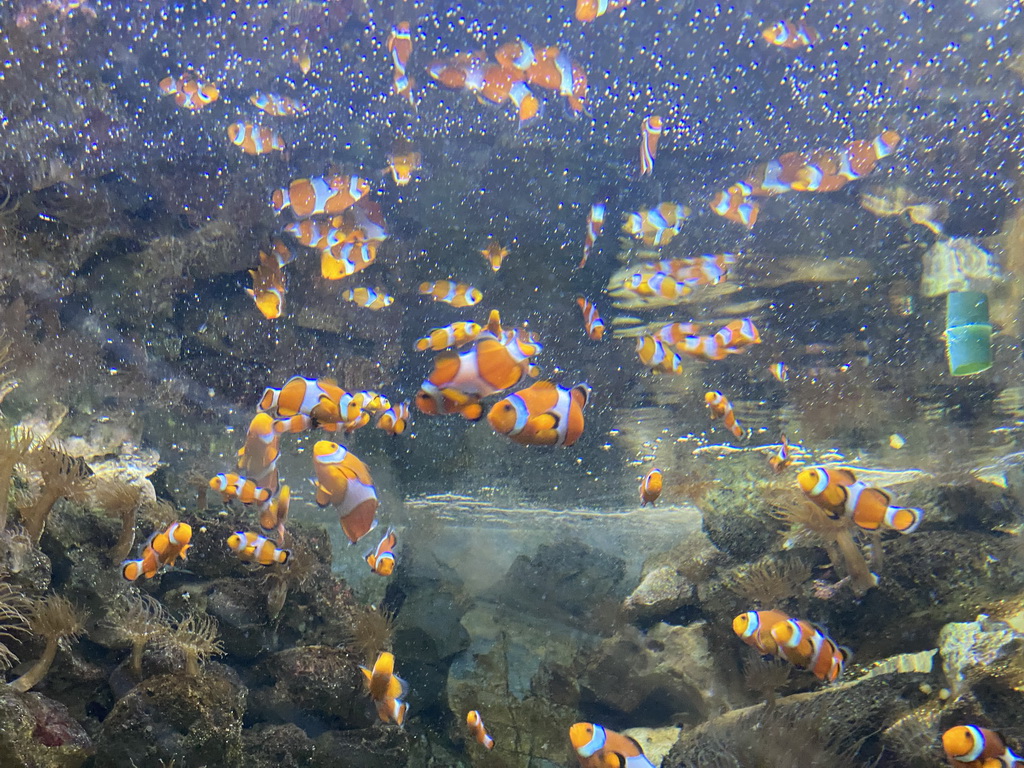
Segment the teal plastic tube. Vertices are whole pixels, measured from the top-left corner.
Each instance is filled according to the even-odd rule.
[[[984,293],[973,291],[952,292],[947,295],[946,330],[946,349],[950,371],[953,376],[971,375],[983,372],[992,366],[991,338],[992,327],[989,321],[989,309],[988,298]]]

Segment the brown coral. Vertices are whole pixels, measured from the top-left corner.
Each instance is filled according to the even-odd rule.
[[[12,689],[21,692],[26,692],[35,686],[44,678],[56,656],[59,647],[84,633],[84,626],[74,606],[64,597],[54,594],[40,600],[35,601],[31,608],[29,623],[32,632],[45,639],[46,645],[42,656],[27,672],[9,684]]]
[[[219,632],[216,620],[205,614],[189,613],[185,618],[179,621],[174,629],[157,637],[157,643],[167,650],[181,654],[185,661],[185,674],[189,677],[198,676],[201,664],[205,663],[211,656],[224,654],[224,650],[219,638]]]
[[[161,604],[151,596],[143,594],[133,597],[126,597],[119,609],[107,623],[117,636],[132,645],[131,668],[137,679],[141,679],[143,651],[148,643],[164,636],[172,631],[168,615]]]

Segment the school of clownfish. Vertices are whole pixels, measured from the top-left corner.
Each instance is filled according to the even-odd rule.
[[[372,421],[390,435],[402,435],[410,418],[410,407],[373,392],[347,393],[330,380],[295,377],[278,389],[267,388],[248,429],[235,471],[216,475],[209,484],[225,498],[256,508],[261,532],[240,531],[227,538],[226,546],[242,560],[264,566],[287,563],[289,551],[284,548],[290,491],[280,480],[276,467],[281,435],[315,429],[348,434]],[[484,326],[465,320],[432,330],[416,342],[416,350],[438,352],[414,402],[423,414],[459,414],[472,422],[483,418],[485,398],[508,391],[539,372],[531,360],[544,346],[526,329],[503,329],[496,311]],[[294,220],[282,230],[300,244],[320,251],[322,277],[333,281],[356,274],[375,262],[378,245],[388,237],[378,205],[366,199],[372,185],[357,175],[336,174],[295,180],[272,194],[271,204],[278,213],[289,210]],[[470,91],[481,103],[512,104],[521,125],[537,118],[543,109],[535,88],[562,96],[572,114],[584,111],[588,79],[580,64],[558,47],[535,48],[522,39],[499,46],[491,59],[485,51],[458,53],[429,65],[427,74],[443,88]],[[756,225],[763,199],[791,192],[833,192],[873,172],[878,161],[896,152],[902,137],[885,129],[874,140],[854,140],[841,147],[787,153],[756,166],[710,199],[708,206],[715,214],[749,229]],[[542,379],[492,404],[486,418],[495,432],[523,445],[571,446],[582,436],[589,385],[566,387]],[[763,655],[777,657],[830,683],[840,679],[851,653],[813,623],[773,609],[743,612],[732,621],[736,636]],[[858,480],[850,469],[814,467],[799,472],[796,485],[832,520],[848,520],[861,531],[912,533],[922,523],[922,510],[895,506],[889,493]],[[336,507],[344,534],[354,544],[375,528],[378,499],[368,466],[343,446],[321,439],[313,448],[317,505]],[[716,362],[762,341],[751,318],[742,318],[704,335],[695,323],[670,322],[635,343],[640,362],[654,373],[681,373],[683,356]],[[608,292],[612,297],[671,304],[728,278],[735,254],[645,262]],[[595,723],[575,723],[568,736],[582,768],[652,768],[637,741]],[[998,733],[976,725],[948,728],[941,740],[950,765],[995,768],[1024,764]],[[274,238],[268,253],[260,252],[249,294],[262,315],[274,320],[284,314],[284,268],[296,255],[283,239]],[[125,579],[149,578],[187,556],[192,536],[191,526],[177,522],[150,536],[139,558],[121,565]],[[382,651],[372,668],[360,667],[381,721],[404,724],[409,685],[395,674],[395,656]],[[651,248],[667,246],[693,211],[683,204],[663,202],[627,215],[622,230]],[[393,91],[415,109],[414,80],[407,72],[413,48],[411,23],[402,20],[393,27],[386,44],[393,65]],[[159,88],[185,110],[199,110],[218,100],[218,89],[188,73],[160,81]],[[228,140],[248,155],[288,151],[278,131],[246,121],[227,126]],[[802,20],[782,20],[762,30],[765,43],[787,49],[811,48],[819,41],[818,31]],[[479,289],[451,280],[421,283],[419,294],[458,307],[471,307],[483,300]],[[664,126],[661,116],[650,114],[640,122],[639,176],[652,175]],[[373,573],[390,577],[396,568],[397,532],[389,527],[380,542],[363,556]],[[257,92],[249,102],[268,116],[296,117],[309,111],[300,99]],[[738,439],[746,436],[727,397],[719,391],[705,393],[708,414]],[[607,199],[590,204],[578,269],[584,269],[605,224]],[[397,186],[409,185],[422,165],[419,153],[409,146],[388,156],[389,170]],[[584,23],[628,6],[631,0],[577,0],[575,18]],[[374,311],[392,305],[393,298],[374,288],[358,287],[343,292],[342,298]],[[586,335],[596,342],[604,339],[605,325],[593,301],[577,297]],[[663,473],[654,468],[639,481],[640,505],[655,504],[663,490]],[[465,716],[470,737],[489,750],[496,745],[478,710]],[[499,270],[509,251],[493,238],[480,252],[494,272]],[[793,462],[785,434],[767,462],[780,473]],[[312,65],[305,48],[292,58],[305,75]],[[787,381],[786,363],[779,361],[769,369],[778,382]]]

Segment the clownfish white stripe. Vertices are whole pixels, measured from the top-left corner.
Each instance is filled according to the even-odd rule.
[[[603,726],[595,725],[593,735],[588,743],[578,748],[577,753],[582,757],[587,758],[592,756],[606,745],[606,732]]]

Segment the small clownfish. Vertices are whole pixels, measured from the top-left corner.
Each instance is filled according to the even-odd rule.
[[[781,444],[777,452],[769,456],[768,461],[770,466],[776,473],[780,473],[792,463],[792,459],[787,436],[783,433],[781,435]]]
[[[456,307],[466,307],[476,305],[481,301],[483,296],[481,291],[470,285],[449,280],[441,280],[439,281],[421,283],[418,290],[421,295],[429,296],[435,300],[449,304]]]
[[[644,119],[641,126],[640,143],[640,176],[652,174],[659,141],[663,127],[661,116],[653,115]]]
[[[683,221],[691,215],[691,210],[686,206],[680,204],[668,202],[662,202],[653,208],[641,210],[627,215],[622,230],[642,241],[647,245],[660,247],[666,245],[680,232]]]
[[[694,291],[691,281],[685,280],[681,281],[669,274],[660,271],[653,273],[645,272],[635,273],[624,281],[623,288],[634,295],[645,298],[679,299],[690,295]]]
[[[525,73],[530,67],[536,64],[537,60],[534,50],[530,43],[522,39],[516,41],[502,44],[496,51],[494,57],[498,64],[508,69],[515,69]]]
[[[379,413],[376,422],[376,427],[383,430],[388,434],[394,436],[403,434],[407,427],[410,416],[410,409],[407,402],[401,402]]]
[[[643,336],[638,338],[636,346],[636,352],[641,362],[654,373],[664,373],[681,374],[683,370],[682,360],[678,354],[665,346],[662,341],[651,336]]]
[[[731,351],[739,351],[747,346],[761,343],[760,333],[752,319],[747,318],[732,321],[715,333],[715,337],[718,343]]]
[[[419,351],[442,351],[454,347],[460,347],[473,341],[479,336],[483,329],[479,324],[471,322],[457,322],[446,326],[433,329],[427,335],[416,342],[415,348]]]
[[[221,473],[213,477],[209,482],[210,488],[221,493],[225,502],[229,501],[233,498],[238,499],[243,505],[263,504],[268,501],[276,488],[277,482],[277,474],[276,470],[263,480],[264,486],[259,486],[254,480],[246,478],[235,473]]]
[[[279,454],[279,442],[280,434],[276,429],[275,421],[271,415],[260,411],[250,422],[243,447],[238,451],[237,468],[241,474],[258,482],[275,470]]]
[[[646,757],[638,742],[632,738],[618,733],[597,724],[580,722],[573,725],[569,731],[570,741],[579,761],[581,768],[656,768]]]
[[[284,274],[278,261],[261,250],[259,256],[260,264],[258,268],[249,271],[253,283],[252,288],[245,289],[247,294],[252,298],[257,308],[264,317],[271,320],[280,318],[284,312],[286,287]]]
[[[405,97],[411,106],[416,106],[411,90],[415,84],[414,80],[406,73],[413,46],[410,23],[406,21],[399,21],[391,30],[386,45],[387,49],[392,56],[393,70],[392,75],[394,91],[397,95]]]
[[[346,393],[331,379],[310,379],[299,376],[295,376],[288,380],[281,389],[266,388],[258,406],[258,410],[269,413],[278,420],[287,420],[299,415],[308,416],[316,426],[344,421],[339,405]],[[282,431],[302,431],[295,429],[286,429]]]
[[[122,564],[122,576],[129,581],[135,581],[141,577],[148,579],[152,578],[158,573],[160,565],[155,552],[149,547],[145,547],[142,554],[142,557],[136,560],[125,560]]]
[[[644,476],[640,482],[639,490],[642,507],[648,504],[654,504],[662,492],[663,480],[661,471],[657,469],[653,469]]]
[[[781,383],[787,382],[789,377],[788,368],[785,362],[781,361],[774,363],[770,366],[769,371],[774,378]]]
[[[259,126],[246,122],[237,122],[229,125],[226,130],[230,142],[241,149],[247,155],[264,155],[275,151],[286,152],[287,148],[280,134],[270,128]]]
[[[715,361],[722,360],[734,351],[722,344],[716,335],[696,335],[687,337],[673,345],[678,352],[706,361]]]
[[[731,187],[746,197],[753,196],[759,197],[783,194],[794,190],[802,172],[805,171],[808,161],[805,155],[798,152],[787,152],[772,160],[755,165],[742,182],[738,182]]]
[[[254,562],[264,566],[268,566],[277,563],[282,564],[286,562],[290,556],[290,550],[280,549],[272,540],[252,532],[236,532],[228,537],[226,541],[228,547],[242,560],[246,562]]]
[[[376,260],[378,243],[373,241],[357,243],[346,242],[321,251],[321,276],[327,280],[338,280],[355,274],[372,265]]]
[[[791,619],[774,624],[769,632],[777,645],[779,655],[796,666],[810,671],[819,679],[834,682],[842,675],[846,664],[851,656],[849,649],[839,646],[833,641],[819,628],[802,619]]]
[[[330,248],[339,243],[345,241],[345,233],[339,229],[343,218],[339,216],[329,220],[304,219],[288,223],[284,228],[283,231],[295,238],[303,245],[320,250]]]
[[[344,447],[330,441],[319,441],[314,446],[314,463],[316,474],[315,486],[317,491],[315,501],[321,508],[333,504],[338,512],[341,526],[346,536],[353,544],[357,542],[376,526],[375,516],[378,505],[378,501],[372,478],[367,465]]]
[[[732,406],[728,399],[720,392],[716,391],[710,391],[705,394],[705,401],[710,413],[712,419],[722,418],[724,426],[737,438],[742,438],[745,432],[737,420]]]
[[[275,260],[280,267],[284,267],[296,258],[297,252],[290,247],[284,240],[276,236],[270,238],[271,247],[269,255]]]
[[[488,64],[486,54],[482,51],[471,53],[457,53],[446,59],[433,61],[428,68],[429,75],[443,87],[451,89],[464,89],[476,92],[482,90],[484,82],[484,72]]]
[[[312,65],[310,56],[308,52],[308,40],[303,40],[299,50],[292,54],[292,63],[296,65],[303,76],[308,75]]]
[[[395,658],[391,652],[380,652],[371,670],[363,665],[358,666],[365,678],[369,695],[377,707],[379,717],[384,723],[393,722],[402,726],[407,712],[407,707],[403,698],[408,694],[408,684],[401,678],[394,674]]]
[[[394,528],[389,527],[381,540],[376,547],[365,554],[364,558],[374,573],[384,576],[389,576],[393,573],[396,562],[394,550],[397,544],[397,536]]]
[[[283,484],[278,493],[270,502],[262,507],[259,512],[259,523],[261,528],[266,531],[277,530],[279,543],[283,541],[285,526],[290,506],[290,486]]]
[[[352,394],[351,407],[360,410],[368,411],[372,413],[378,413],[391,408],[391,403],[389,399],[383,395],[374,391],[364,390]]]
[[[393,297],[379,289],[374,289],[362,286],[352,289],[348,289],[341,294],[342,299],[368,309],[376,311],[389,307],[394,303]]]
[[[287,418],[279,418],[274,420],[274,428],[277,433],[291,433],[295,434],[300,433],[312,428],[313,424],[313,420],[308,416],[304,414],[297,414]]]
[[[819,41],[819,36],[816,30],[802,20],[795,22],[787,20],[782,20],[763,30],[761,35],[765,41],[772,45],[790,49],[813,46]]]
[[[755,225],[759,214],[760,206],[758,202],[749,200],[751,188],[747,184],[740,182],[730,186],[727,190],[720,191],[710,200],[709,205],[713,212],[728,220],[742,225],[749,229]]]
[[[219,91],[215,86],[203,83],[190,74],[179,77],[167,77],[161,80],[158,86],[161,92],[166,95],[173,95],[177,106],[192,111],[196,111],[217,101],[219,97]]]
[[[293,98],[272,93],[255,93],[249,99],[250,103],[265,113],[273,116],[284,117],[303,115],[309,110],[305,103]]]
[[[388,167],[394,182],[398,186],[406,186],[416,178],[416,172],[422,168],[422,157],[419,152],[410,151],[401,153],[393,153],[388,156]]]
[[[183,560],[187,558],[187,553],[191,546],[192,528],[187,523],[174,522],[163,531],[155,532],[143,547],[142,556],[137,560],[126,560],[122,565],[122,574],[128,581],[134,581],[143,576],[148,579],[154,577],[161,566],[173,567],[179,558]]]
[[[602,340],[605,329],[605,325],[598,313],[595,306],[588,300],[583,297],[577,297],[576,301],[582,311],[586,332],[589,338],[593,340]]]
[[[610,10],[615,10],[626,7],[630,4],[631,0],[577,0],[575,11],[575,18],[579,21],[586,23],[590,22],[603,15]]]
[[[780,610],[764,610],[762,611],[749,611],[735,617],[732,624],[733,631],[740,639],[763,655],[780,656],[778,644],[770,632],[775,625],[791,620],[789,616]]]
[[[970,768],[1014,768],[1024,765],[1024,759],[1010,750],[1001,734],[989,729],[973,725],[952,727],[944,732],[942,738],[943,748],[950,766],[966,766]]]
[[[664,325],[652,337],[672,346],[683,343],[689,337],[699,335],[699,326],[694,323],[688,323],[675,322]]]
[[[326,177],[314,177],[294,180],[286,187],[275,190],[272,196],[272,205],[278,213],[289,207],[296,218],[303,219],[315,215],[338,215],[360,200],[370,191],[370,182],[356,175],[334,175]]]
[[[473,710],[467,713],[466,721],[468,729],[471,735],[476,741],[487,749],[493,749],[495,741],[487,731],[480,714],[478,710]]]
[[[604,223],[607,203],[603,201],[601,202],[592,204],[588,213],[583,252],[583,256],[575,269],[582,269],[586,264],[592,251],[594,245],[600,236]]]
[[[797,477],[798,485],[811,500],[831,517],[837,520],[847,515],[859,528],[870,531],[881,529],[894,530],[904,534],[912,533],[918,528],[923,518],[923,511],[916,508],[904,508],[891,506],[891,497],[887,492],[857,480],[851,470],[843,468],[827,469],[823,467],[811,467],[800,472]]]
[[[578,440],[584,429],[584,409],[591,392],[589,385],[581,384],[569,389],[548,381],[539,381],[527,388],[511,395],[495,404],[488,413],[488,420],[495,432],[505,435],[515,442],[526,445],[571,446]]]
[[[526,71],[526,76],[529,83],[536,86],[554,91],[566,98],[567,105],[574,115],[584,111],[588,86],[586,73],[578,62],[572,60],[567,53],[554,46],[536,52],[535,60]]]
[[[507,248],[503,248],[497,240],[492,238],[486,247],[480,251],[481,254],[488,263],[492,271],[496,272],[500,270],[504,259],[507,257],[509,252]]]

